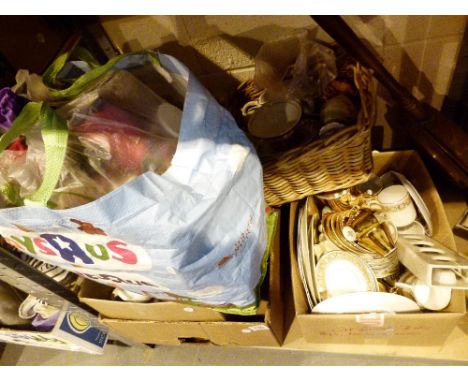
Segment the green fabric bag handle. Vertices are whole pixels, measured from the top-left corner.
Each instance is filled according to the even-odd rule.
[[[92,56],[88,51],[87,53],[81,52],[84,61],[88,63],[92,69],[75,80],[68,88],[62,89],[55,89],[54,87],[57,83],[56,78],[69,59],[73,51],[69,51],[59,56],[49,67],[44,73],[42,77],[44,84],[49,88],[49,92],[53,99],[57,101],[70,99],[79,95],[83,90],[109,71],[120,61],[129,56],[133,56],[144,55],[154,64],[160,65],[159,59],[156,53],[151,51],[144,51],[136,53],[129,53],[117,56],[111,59],[105,64],[101,66],[96,66],[97,62],[90,58]]]
[[[77,57],[81,61],[87,63],[92,70],[100,66],[100,64],[88,50],[82,47],[78,46],[73,49],[57,57],[54,61],[45,71],[42,76],[43,80],[49,87],[53,87],[58,86],[60,82],[56,79],[58,75],[70,58],[72,54]]]
[[[85,48],[80,46],[78,46],[71,52],[81,61],[83,61],[87,63],[91,69],[93,69],[100,66],[101,65],[89,51]]]
[[[40,120],[41,126],[41,134],[44,142],[45,150],[45,170],[44,177],[40,186],[34,193],[23,201],[24,205],[29,205],[46,206],[58,182],[65,158],[68,140],[68,129],[66,124],[55,112],[52,108],[43,103],[29,102],[23,109],[7,132],[0,137],[0,153],[4,151],[16,138],[25,133],[35,124]]]
[[[66,123],[56,114],[54,110],[44,103],[41,109],[41,115],[42,127],[41,132],[45,148],[45,168],[44,177],[41,186],[29,197],[23,201],[26,206],[38,205],[36,206],[46,206],[55,189],[61,174],[66,155],[69,132]]]

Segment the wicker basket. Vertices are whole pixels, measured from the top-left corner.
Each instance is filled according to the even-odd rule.
[[[268,205],[275,206],[301,199],[309,195],[350,187],[367,180],[373,166],[371,152],[371,129],[375,120],[375,91],[372,76],[369,70],[357,64],[354,69],[354,81],[359,92],[361,100],[361,106],[356,125],[348,127],[325,139],[319,139],[307,145],[290,150],[263,164],[264,174],[264,186],[265,198]]]

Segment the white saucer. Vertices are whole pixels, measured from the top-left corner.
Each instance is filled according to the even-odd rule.
[[[317,286],[321,299],[329,298],[337,295],[355,292],[374,291],[378,291],[378,285],[374,274],[367,264],[359,257],[353,254],[343,251],[333,251],[325,254],[321,257],[316,266],[316,272]]]
[[[298,227],[297,230],[297,243],[296,248],[297,252],[296,257],[297,255],[298,268],[300,277],[306,296],[310,308],[311,310],[316,303],[315,298],[312,297],[307,278],[305,266],[304,261],[305,254],[304,253],[307,249],[305,248],[304,227],[304,216],[306,213],[304,206],[298,209],[297,220]]]
[[[419,306],[412,300],[406,297],[394,293],[378,292],[357,292],[337,296],[328,299],[316,305],[312,310],[313,313],[340,314],[348,314],[375,312],[395,312],[395,313],[420,311]]]

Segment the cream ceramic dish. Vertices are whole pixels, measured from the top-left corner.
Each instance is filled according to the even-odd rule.
[[[343,294],[355,292],[374,291],[378,291],[378,285],[374,274],[367,264],[359,256],[343,251],[333,251],[323,255],[318,262],[316,268],[317,288],[322,300]]]
[[[420,310],[419,306],[412,300],[406,297],[392,293],[367,291],[369,292],[358,292],[341,295],[330,298],[316,305],[312,310],[313,313],[338,314],[348,314],[376,312],[392,312],[396,313],[409,312],[416,312]]]

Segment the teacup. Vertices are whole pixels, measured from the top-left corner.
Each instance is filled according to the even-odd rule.
[[[457,278],[455,273],[450,269],[434,269],[433,272],[432,277],[432,281],[433,285],[442,286],[452,286],[456,285],[457,281]]]
[[[397,227],[406,227],[413,223],[417,217],[417,212],[413,202],[408,192],[404,186],[400,185],[392,185],[383,189],[370,204],[372,206],[376,206],[379,213],[392,222]]]
[[[37,314],[34,309],[35,305],[39,303],[40,303],[38,299],[32,295],[28,295],[26,299],[21,303],[18,310],[18,314],[20,318],[25,319],[32,319]]]
[[[395,286],[404,290],[411,295],[420,306],[426,309],[436,311],[446,308],[450,302],[452,289],[451,287],[429,285],[415,276],[407,272],[395,284]]]

